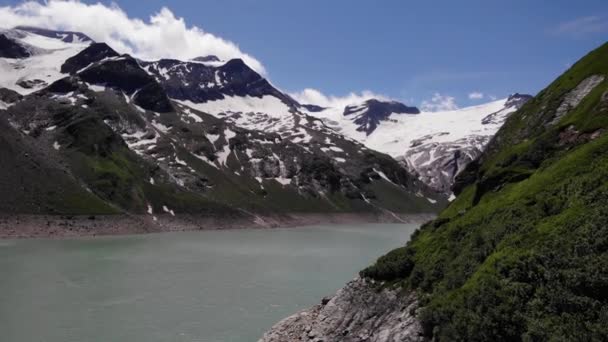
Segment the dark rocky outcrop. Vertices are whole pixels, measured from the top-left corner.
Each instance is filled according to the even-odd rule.
[[[64,94],[75,91],[84,87],[79,81],[78,77],[66,77],[52,83],[52,84],[45,89],[45,91]]]
[[[22,88],[27,89],[33,89],[33,88],[45,86],[48,83],[43,80],[38,79],[35,79],[31,80],[21,80],[16,83],[16,84]]]
[[[131,57],[126,57],[119,60],[111,60],[91,67],[79,73],[79,77],[86,82],[93,84],[100,84],[119,89],[128,94],[132,94],[139,89],[150,83],[155,82],[153,78],[140,68],[136,60]]]
[[[194,62],[186,62],[169,59],[163,59],[155,62],[141,62],[142,66],[152,73],[163,87],[170,98],[178,100],[187,100],[197,103],[202,103],[222,99],[226,96],[241,96],[260,97],[268,95],[275,96],[288,105],[295,108],[300,105],[290,97],[276,89],[263,77],[244,63],[241,59],[233,59],[218,67]]]
[[[12,90],[5,88],[0,88],[0,101],[4,102],[5,103],[14,103],[22,99],[24,97],[23,96],[16,92]]]
[[[86,82],[94,84],[101,84],[109,87],[118,89],[129,95],[135,94],[134,101],[142,108],[157,112],[168,112],[173,110],[173,107],[163,88],[157,83],[156,79],[148,74],[141,68],[136,60],[129,56],[123,56],[114,60],[109,60],[99,64],[94,65],[79,73],[78,76]]]
[[[87,48],[82,51],[76,55],[66,60],[64,64],[61,67],[61,72],[64,73],[74,74],[80,70],[94,63],[110,57],[116,57],[120,55],[112,49],[105,43],[93,43]]]
[[[16,40],[11,39],[4,34],[0,34],[0,57],[5,58],[9,58],[13,59],[24,58],[31,56],[30,51],[20,44],[15,41]]]
[[[144,86],[135,94],[134,98],[134,102],[142,108],[156,112],[161,113],[169,112],[173,110],[173,106],[165,93],[163,89],[157,82],[151,82]]]
[[[418,108],[414,107],[409,107],[399,102],[393,101],[388,102],[371,99],[360,105],[354,106],[349,106],[345,107],[343,115],[346,116],[356,114],[356,118],[352,121],[360,127],[356,129],[369,135],[375,130],[380,122],[388,119],[391,114],[419,114],[420,112]]]

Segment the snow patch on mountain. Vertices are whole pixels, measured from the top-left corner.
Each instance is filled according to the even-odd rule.
[[[503,109],[507,99],[503,99],[483,105],[445,112],[423,112],[419,114],[413,114],[391,113],[369,136],[363,131],[358,130],[359,126],[348,116],[343,115],[344,108],[328,108],[320,112],[307,112],[307,114],[324,120],[325,124],[346,136],[362,142],[369,147],[388,154],[396,158],[401,157],[411,148],[414,141],[420,141],[424,143],[437,142],[446,142],[458,140],[473,134],[482,135],[494,135],[501,123],[485,125],[480,121],[488,115]]]
[[[75,55],[87,47],[90,42],[77,40],[73,42],[66,42],[60,39],[44,36],[26,31],[15,29],[10,30],[2,30],[0,32],[16,42],[25,46],[31,50],[31,56],[24,58],[0,58],[0,87],[4,87],[25,95],[40,89],[67,75],[61,73],[60,69],[65,60]]]
[[[354,105],[343,108],[326,108],[320,111],[311,111],[301,108],[309,115],[322,119],[326,125],[346,136],[361,142],[370,148],[390,155],[401,162],[410,172],[415,173],[428,185],[439,191],[448,193],[454,178],[467,164],[479,156],[491,138],[502,125],[508,116],[524,104],[531,96],[516,94],[511,97],[476,106],[455,110],[435,112],[405,113],[403,111],[375,117],[377,125],[373,130],[368,130],[369,126],[362,127],[361,117],[367,108],[364,104]]]
[[[417,144],[444,143],[456,141],[472,135],[493,136],[503,122],[484,125],[481,120],[489,114],[502,110],[507,99],[503,99],[486,104],[453,111],[439,112],[425,112],[415,115],[390,115],[389,120],[385,122],[371,135],[363,141],[369,147],[396,157],[404,156],[408,150],[415,148]],[[516,109],[510,109],[511,113]]]
[[[184,101],[177,101],[177,102],[205,113],[211,114],[217,117],[221,117],[233,113],[264,113],[273,118],[280,118],[289,114],[289,107],[276,97],[272,96],[264,96],[260,98],[248,96],[241,97],[237,96],[225,96],[224,99],[202,103],[194,103],[188,100]]]
[[[289,106],[276,97],[271,95],[267,95],[262,97],[242,96],[226,96],[222,99],[200,103],[195,103],[189,100],[176,100],[176,102],[201,112],[207,113],[219,118],[224,119],[241,127],[253,130],[280,132],[294,129],[296,122]]]

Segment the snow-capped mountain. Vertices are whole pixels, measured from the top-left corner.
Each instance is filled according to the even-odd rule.
[[[0,122],[0,148],[12,151],[0,154],[0,163],[20,175],[17,182],[0,183],[0,192],[17,192],[24,187],[23,196],[0,204],[0,211],[49,212],[89,212],[89,205],[101,212],[123,212],[148,215],[156,220],[164,215],[220,215],[258,222],[268,215],[287,215],[295,213],[364,212],[394,215],[433,211],[441,206],[444,198],[419,181],[391,157],[373,150],[325,125],[321,119],[308,115],[300,104],[276,88],[240,60],[223,61],[211,56],[187,61],[170,60],[144,61],[118,53],[103,42],[93,42],[83,34],[27,28],[1,31],[0,37]],[[10,159],[16,154],[26,156],[27,162]],[[56,181],[44,182],[52,174]]]
[[[401,162],[410,172],[418,175],[423,182],[440,192],[448,193],[455,177],[468,163],[477,158],[492,137],[498,130],[508,116],[522,106],[532,96],[515,94],[508,98],[477,106],[444,112],[421,112],[414,107],[408,107],[399,103],[374,100],[341,108],[326,108],[316,111],[306,110],[307,114],[321,119],[330,127],[344,135],[361,142],[370,148],[390,155]]]
[[[310,124],[306,116],[296,110],[298,103],[275,88],[265,79],[246,65],[241,59],[234,59],[223,63],[217,60],[211,62],[166,60],[151,62],[141,62],[142,67],[156,79],[165,89],[169,97],[185,107],[208,113],[245,128],[278,133],[283,137],[297,135],[304,139],[310,135],[305,132],[307,127],[314,129],[324,129],[319,120],[316,124]]]

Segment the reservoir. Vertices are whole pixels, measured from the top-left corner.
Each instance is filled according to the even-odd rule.
[[[283,229],[210,231],[52,240],[39,239],[23,240],[0,240],[0,340],[7,342],[84,342],[89,341],[194,342],[254,342],[278,320],[317,303],[325,296],[332,295],[363,268],[388,251],[406,243],[419,224],[365,224],[361,225],[331,225]]]

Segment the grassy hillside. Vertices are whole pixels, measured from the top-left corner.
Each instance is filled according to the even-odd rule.
[[[608,340],[608,165],[608,105],[608,44],[604,44],[577,63],[510,118],[494,139],[485,154],[460,175],[455,187],[458,197],[436,220],[423,226],[406,246],[391,252],[360,273],[364,276],[395,283],[418,292],[424,307],[421,316],[427,334],[440,341],[533,341]],[[574,105],[566,106],[577,94],[584,99]]]

